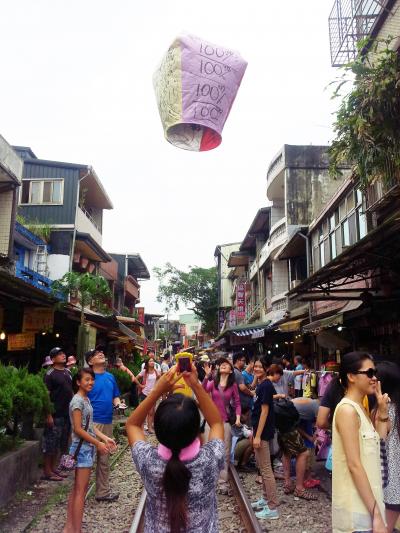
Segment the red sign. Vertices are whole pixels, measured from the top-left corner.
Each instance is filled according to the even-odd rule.
[[[139,307],[137,308],[136,309],[137,313],[137,317],[138,321],[144,324],[145,320],[145,311],[144,307]]]
[[[240,322],[244,320],[246,316],[246,284],[242,282],[237,284],[236,291],[236,317],[238,322]]]

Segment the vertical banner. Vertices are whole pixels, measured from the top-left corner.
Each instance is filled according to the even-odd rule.
[[[144,324],[145,322],[145,308],[143,307],[137,307],[136,309],[137,313],[137,317],[138,321]]]
[[[243,282],[238,282],[236,289],[236,314],[237,322],[239,323],[245,320],[246,314],[246,298],[245,300],[246,284]]]
[[[218,331],[220,332],[223,330],[225,322],[226,317],[226,313],[225,310],[220,309],[218,312]]]
[[[236,326],[237,321],[236,318],[236,314],[235,310],[230,310],[229,314],[228,323],[229,323],[229,327],[233,327]]]

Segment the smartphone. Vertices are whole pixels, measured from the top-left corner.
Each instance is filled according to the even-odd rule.
[[[192,355],[188,353],[183,353],[181,354],[177,354],[176,358],[178,366],[179,373],[186,372],[191,372],[192,370],[192,365],[191,367],[192,361]]]

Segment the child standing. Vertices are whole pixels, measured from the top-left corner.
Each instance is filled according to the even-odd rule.
[[[97,448],[98,453],[103,454],[115,451],[116,447],[115,441],[102,433],[93,425],[93,409],[87,394],[92,390],[94,383],[94,372],[89,368],[85,368],[78,371],[75,381],[78,390],[70,402],[69,411],[72,429],[72,441],[70,449],[70,455],[74,455],[81,440],[82,444],[76,459],[75,476],[75,482],[68,501],[67,521],[62,533],[80,533],[82,522],[85,496],[87,491],[91,469],[92,469]]]

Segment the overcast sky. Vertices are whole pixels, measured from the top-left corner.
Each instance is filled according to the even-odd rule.
[[[89,164],[94,167],[114,204],[114,210],[105,213],[103,246],[109,252],[139,252],[150,270],[168,261],[181,269],[190,265],[213,266],[215,245],[242,240],[258,208],[266,204],[266,171],[270,161],[283,144],[325,144],[330,140],[334,106],[325,87],[338,75],[337,70],[330,67],[328,19],[333,0],[300,0],[243,2],[228,0],[204,0],[197,2],[170,0],[113,0],[2,0],[0,37],[2,54],[0,115],[1,133],[10,143],[30,146],[39,158]],[[249,63],[224,131],[222,145],[209,153],[193,153],[178,149],[165,142],[152,85],[152,75],[173,38],[184,30],[225,47],[236,49]],[[162,311],[162,305],[156,302],[157,281],[142,282],[142,303],[148,312]]]

